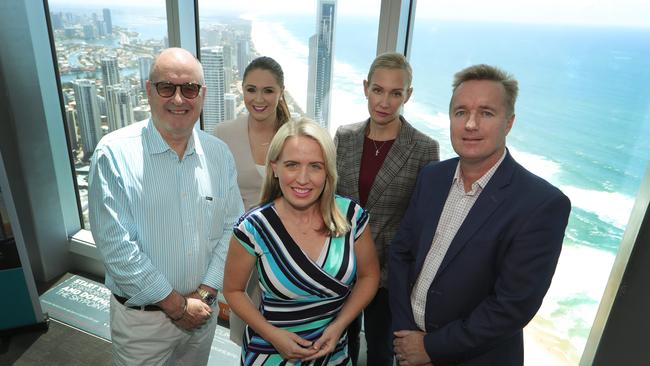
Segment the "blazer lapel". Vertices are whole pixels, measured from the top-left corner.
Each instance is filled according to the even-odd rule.
[[[406,164],[413,148],[412,140],[413,134],[413,128],[400,115],[400,119],[402,123],[399,134],[388,153],[374,181],[370,192],[369,193],[368,200],[366,205],[368,209],[372,208],[382,195],[391,182],[397,175],[402,167]],[[363,141],[361,141],[361,146],[363,146]]]
[[[434,236],[446,201],[458,162],[458,158],[454,158],[437,164],[442,167],[441,173],[437,173],[436,184],[432,184],[432,182],[422,182],[428,185],[427,189],[429,190],[430,194],[423,202],[420,202],[422,209],[418,211],[422,216],[427,218],[422,226],[423,232],[419,235],[420,241],[420,246],[417,252],[416,267],[418,274],[421,270],[425,259],[431,247]]]
[[[436,278],[463,248],[494,212],[501,204],[508,193],[507,187],[511,180],[514,169],[514,161],[508,152],[501,165],[496,171],[477,200],[473,207],[472,207],[451,243],[449,248],[439,268]]]
[[[354,132],[351,139],[352,145],[347,147],[350,149],[350,153],[343,157],[347,162],[346,166],[351,166],[351,171],[352,179],[351,181],[347,180],[347,183],[350,184],[352,191],[352,197],[358,200],[359,198],[359,178],[361,159],[365,133],[365,129],[369,121],[369,120],[364,123],[360,123],[358,127]]]

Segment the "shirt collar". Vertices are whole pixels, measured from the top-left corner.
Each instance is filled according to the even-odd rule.
[[[198,131],[195,126],[192,131],[193,131],[188,142],[188,145],[186,151],[186,156],[196,153],[198,155],[203,155],[203,148],[201,142],[198,135],[199,131]]]
[[[484,189],[489,182],[492,177],[505,158],[508,149],[504,149],[504,151],[502,155],[498,161],[480,178],[472,184],[471,191],[466,194],[473,194],[477,188]],[[453,183],[460,186],[464,192],[464,187],[461,175],[460,174],[460,159],[456,168],[453,180]]]
[[[171,150],[171,147],[169,146],[153,123],[152,119],[150,118],[143,133],[145,141],[149,149],[150,154],[159,154]],[[194,128],[188,142],[184,155],[187,156],[191,155],[196,152],[197,154],[202,155],[203,151],[202,147],[200,143],[195,143],[198,139],[197,132]]]

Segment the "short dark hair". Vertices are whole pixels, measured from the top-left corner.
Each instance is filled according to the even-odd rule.
[[[478,64],[466,68],[458,72],[454,75],[453,88],[453,93],[455,93],[457,88],[463,83],[467,81],[478,80],[486,80],[498,82],[502,84],[505,90],[505,98],[504,102],[509,116],[514,115],[515,104],[518,94],[518,83],[514,76],[497,67],[484,64]]]

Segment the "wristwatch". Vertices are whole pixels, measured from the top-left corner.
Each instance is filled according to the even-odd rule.
[[[204,303],[210,306],[212,306],[217,299],[217,297],[206,290],[205,290],[201,288],[197,288],[196,292],[198,293]]]

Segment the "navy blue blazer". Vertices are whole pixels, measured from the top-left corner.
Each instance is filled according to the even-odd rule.
[[[571,206],[569,199],[559,190],[541,178],[531,173],[516,162],[508,152],[504,160],[482,192],[455,236],[429,289],[425,312],[425,348],[434,365],[523,365],[523,328],[533,317],[539,308],[551,282],[560,252]],[[409,300],[411,292],[429,249],[458,164],[458,157],[438,163],[431,163],[422,169],[408,208],[400,227],[390,246],[389,272],[389,296],[394,330],[417,330]]]

